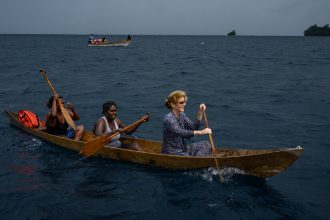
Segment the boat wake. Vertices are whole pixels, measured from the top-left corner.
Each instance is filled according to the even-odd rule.
[[[14,143],[11,148],[13,150],[17,152],[19,152],[36,151],[42,144],[43,143],[39,140],[35,138],[31,138],[33,139],[28,139],[18,143]]]
[[[197,171],[188,171],[183,173],[186,175],[193,176],[197,176],[202,177],[202,179],[207,181],[210,182],[217,181],[219,180],[219,176],[218,171],[217,169],[213,167],[209,167],[209,168]],[[237,174],[241,175],[245,175],[246,174],[244,171],[237,168],[226,167],[228,168],[224,168],[220,169],[220,174],[222,177],[224,182],[227,182],[231,180],[233,176],[237,175]]]

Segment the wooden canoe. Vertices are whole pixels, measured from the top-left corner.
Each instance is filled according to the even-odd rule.
[[[248,175],[264,178],[270,177],[280,173],[288,168],[292,163],[296,161],[303,152],[303,148],[299,147],[293,148],[269,149],[256,149],[258,150],[248,149],[216,148],[217,158],[221,168],[228,167],[237,168],[244,171]],[[138,139],[128,138],[122,138],[122,142],[129,143],[133,141],[138,142],[140,146],[144,149],[144,152],[135,151],[126,149],[103,147],[94,155],[115,160],[126,161],[141,164],[172,169],[195,169],[213,167],[215,166],[215,161],[213,155],[202,157],[180,156],[161,154],[161,142],[152,140]],[[16,112],[5,111],[12,125],[13,125],[24,131],[50,143],[75,151],[80,152],[86,141],[92,140],[95,136],[91,132],[85,131],[83,141],[76,141],[64,137],[52,135],[47,133],[41,129],[34,129],[26,127],[18,121]]]
[[[102,42],[92,43],[88,43],[88,46],[95,47],[127,47],[131,44],[131,40],[120,40],[122,41],[110,42]]]

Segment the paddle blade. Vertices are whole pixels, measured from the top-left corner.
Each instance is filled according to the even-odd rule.
[[[99,137],[87,142],[84,146],[80,152],[81,155],[85,157],[87,157],[91,156],[97,152],[100,149],[108,143],[109,138],[106,136],[99,136]]]
[[[60,103],[60,107],[64,117],[66,121],[69,125],[71,127],[75,130],[76,130],[76,126],[77,127],[75,123],[65,107],[61,104]]]

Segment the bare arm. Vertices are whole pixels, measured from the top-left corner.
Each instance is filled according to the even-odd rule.
[[[203,111],[207,110],[206,109],[206,105],[203,103],[201,103],[199,107],[199,110],[197,114],[197,118],[200,122],[202,119],[203,115]]]
[[[58,96],[56,95],[54,95],[53,102],[51,108],[51,112],[50,112],[52,117],[56,117],[57,115],[57,104]]]
[[[72,103],[68,102],[67,105],[67,109],[70,111],[68,111],[70,115],[74,121],[78,121],[80,118],[79,114],[77,113]]]
[[[148,121],[150,117],[149,115],[145,115],[140,118],[144,120],[142,121],[138,124],[130,129],[129,129],[124,133],[129,134],[130,134],[136,131],[141,124]],[[118,118],[116,121],[120,129],[122,129],[126,127]]]
[[[97,137],[98,136],[104,135],[105,127],[105,123],[103,119],[101,118],[99,119],[98,119],[94,127],[94,133]]]
[[[58,96],[56,95],[54,95],[54,97],[50,111],[47,115],[46,118],[46,125],[50,127],[54,127],[56,125],[57,117],[57,102]]]
[[[212,130],[210,128],[206,128],[202,130],[194,130],[194,135],[203,135],[212,133]]]
[[[203,103],[201,103],[199,107],[199,110],[197,114],[197,120],[201,121],[203,116],[203,111],[207,110],[206,109],[206,105]],[[212,133],[212,130],[210,128],[206,128],[202,130],[196,130],[194,131],[194,135],[203,135]]]

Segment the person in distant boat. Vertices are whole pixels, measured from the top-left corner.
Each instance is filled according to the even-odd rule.
[[[93,43],[94,39],[94,37],[92,33],[89,37],[88,43]]]
[[[107,40],[106,39],[104,36],[102,39],[102,43],[103,43]]]
[[[51,96],[47,104],[47,106],[50,110],[50,111],[46,116],[46,128],[48,133],[58,135],[64,135],[71,139],[78,140],[78,141],[82,139],[84,131],[84,126],[82,125],[78,125],[74,131],[72,128],[70,128],[63,115],[60,107],[60,103],[64,104],[64,101],[62,96],[54,95],[55,96]],[[69,114],[75,122],[76,121],[80,119],[80,117],[76,111],[72,103],[68,103],[67,107],[65,108],[67,109]]]
[[[128,34],[127,41],[130,41],[131,40],[131,36],[129,35]]]
[[[169,94],[165,102],[165,106],[171,111],[167,114],[166,114],[163,120],[163,140],[162,153],[183,156],[205,156],[211,154],[211,145],[209,141],[201,141],[189,144],[187,143],[189,139],[194,136],[200,135],[204,135],[208,134],[212,132],[210,128],[206,128],[202,130],[198,130],[201,124],[203,112],[206,108],[205,104],[200,104],[199,109],[196,120],[193,123],[184,112],[186,103],[188,98],[185,92],[180,90],[175,90]]]
[[[103,116],[98,119],[94,126],[93,131],[96,136],[99,136],[107,134],[113,134],[119,131],[119,132],[126,127],[122,122],[122,121],[117,118],[117,104],[113,101],[109,101],[103,104],[103,113],[102,111]],[[127,148],[132,150],[143,151],[143,150],[137,143],[133,143],[129,146],[126,146],[121,143],[120,138],[120,134],[119,134],[113,138],[112,139],[106,146],[108,147]],[[142,117],[144,119],[141,123],[125,132],[127,134],[131,134],[136,131],[139,126],[144,122],[148,121],[150,116],[146,115]]]

